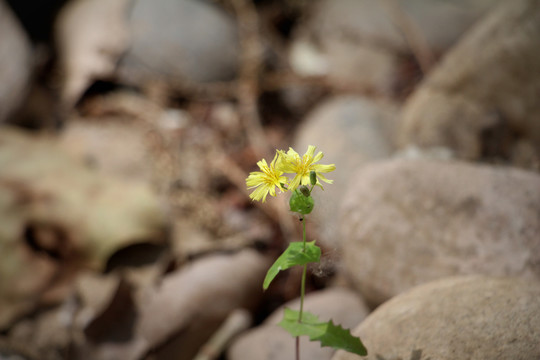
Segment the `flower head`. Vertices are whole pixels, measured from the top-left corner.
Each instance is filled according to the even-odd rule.
[[[323,158],[323,153],[319,152],[314,157],[316,146],[309,145],[305,154],[301,157],[294,149],[290,148],[286,153],[282,150],[278,150],[279,157],[277,166],[280,171],[287,173],[296,173],[288,188],[292,191],[301,185],[310,185],[310,174],[313,170],[316,174],[317,180],[316,184],[323,188],[319,180],[321,180],[327,183],[331,183],[334,181],[326,179],[322,173],[327,173],[332,171],[336,168],[334,164],[327,165],[319,164],[314,164]]]
[[[269,166],[264,158],[256,163],[261,171],[251,172],[245,181],[248,189],[256,188],[250,195],[250,199],[260,201],[261,200],[265,202],[267,195],[276,196],[276,186],[280,191],[285,191],[284,185],[289,181],[285,176],[282,176],[283,172],[282,170],[276,168],[276,164],[280,156],[277,152]]]

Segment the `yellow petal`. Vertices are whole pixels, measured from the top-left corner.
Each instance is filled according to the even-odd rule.
[[[321,160],[323,157],[324,156],[322,152],[320,152],[314,157],[313,162],[317,162]]]
[[[310,159],[313,158],[313,157],[316,147],[312,145],[309,145],[307,150],[304,156],[308,156]]]
[[[330,172],[335,170],[335,164],[326,165],[320,164],[315,164],[313,165],[312,166],[312,170],[316,171],[318,173],[325,173]]]

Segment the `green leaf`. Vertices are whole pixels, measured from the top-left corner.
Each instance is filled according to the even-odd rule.
[[[277,275],[281,271],[285,270],[296,265],[304,265],[308,263],[320,261],[321,249],[315,245],[315,241],[305,243],[305,251],[303,242],[291,242],[288,247],[273,264],[268,271],[263,283],[263,289],[266,290],[272,281]]]
[[[279,325],[287,331],[293,336],[300,336],[304,335],[309,336],[311,341],[319,341],[322,346],[331,347],[335,349],[341,349],[363,356],[367,356],[367,350],[359,338],[352,335],[348,329],[345,329],[339,325],[335,325],[332,321],[326,322],[321,322],[316,315],[307,312],[303,312],[301,322],[299,322],[299,311],[292,310],[285,308],[284,317]]]

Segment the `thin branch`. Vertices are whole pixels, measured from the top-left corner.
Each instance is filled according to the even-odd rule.
[[[241,309],[237,309],[232,312],[217,331],[204,346],[203,345],[194,360],[213,360],[218,358],[224,350],[231,339],[249,327],[252,321],[251,316],[247,310]]]
[[[259,21],[257,12],[251,0],[230,0],[238,19],[239,33],[241,52],[240,73],[237,90],[237,94],[239,105],[240,116],[243,122],[249,140],[258,157],[266,157],[270,152],[270,147],[267,141],[261,121],[258,108],[259,86],[259,76],[261,71],[263,50],[259,31]]]

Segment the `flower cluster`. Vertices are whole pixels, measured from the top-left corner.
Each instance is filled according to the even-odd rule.
[[[311,184],[310,176],[314,173],[316,177],[315,185],[322,187],[320,180],[327,183],[332,183],[332,180],[326,179],[322,174],[335,170],[335,164],[325,165],[315,164],[323,158],[323,153],[319,152],[315,155],[315,146],[309,145],[305,154],[301,157],[292,147],[286,152],[282,150],[277,150],[275,155],[269,166],[264,159],[256,163],[261,171],[251,172],[245,181],[248,189],[256,189],[249,195],[252,200],[260,200],[265,201],[268,194],[272,196],[276,196],[276,188],[280,191],[293,191],[303,185],[307,185]],[[291,179],[289,179],[286,174],[295,176]]]

